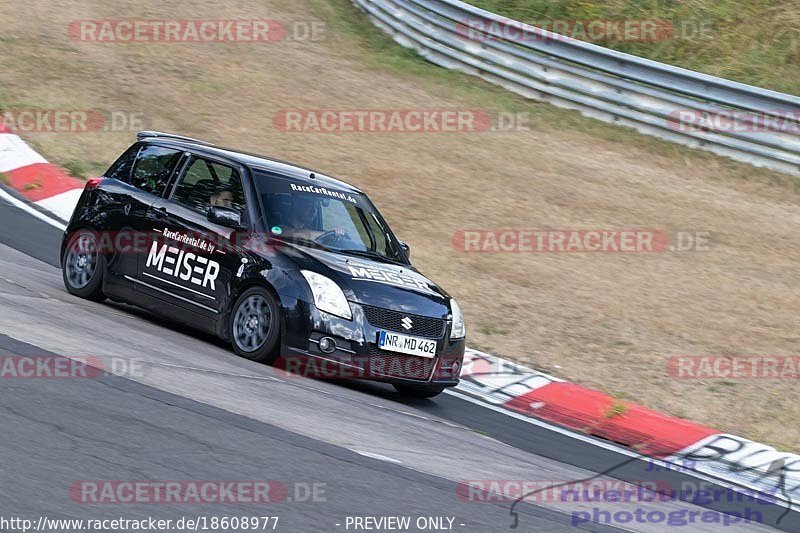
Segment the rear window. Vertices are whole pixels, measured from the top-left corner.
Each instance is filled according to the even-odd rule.
[[[129,148],[109,169],[105,174],[105,177],[115,179],[130,184],[132,171],[138,153],[141,147],[141,145],[137,143]]]
[[[133,170],[132,178],[130,182],[133,186],[160,196],[164,193],[172,173],[182,154],[179,150],[152,145],[146,145],[139,152]]]

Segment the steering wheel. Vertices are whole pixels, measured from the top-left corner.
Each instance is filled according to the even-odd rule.
[[[332,244],[338,241],[342,237],[334,230],[328,230],[319,235],[314,241],[320,244],[324,245],[328,244]]]

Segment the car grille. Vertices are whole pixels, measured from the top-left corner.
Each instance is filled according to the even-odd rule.
[[[436,363],[436,359],[425,358],[381,350],[374,345],[370,345],[369,356],[356,358],[351,362],[364,370],[368,376],[384,376],[420,380],[428,380]]]
[[[441,319],[409,314],[381,308],[368,306],[362,306],[367,320],[374,327],[385,329],[410,335],[432,338],[440,338],[443,333],[445,325],[445,321]],[[413,324],[410,330],[404,327],[403,322],[406,318],[410,319]]]

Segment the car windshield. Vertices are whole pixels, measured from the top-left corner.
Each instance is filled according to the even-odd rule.
[[[256,171],[253,175],[258,193],[261,198],[271,235],[276,238],[301,244],[352,255],[387,261],[405,263],[399,243],[370,201],[363,195],[323,185],[313,185],[263,172]]]

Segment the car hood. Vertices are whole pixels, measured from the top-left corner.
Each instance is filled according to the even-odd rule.
[[[443,318],[449,314],[449,295],[437,285],[411,266],[394,264],[301,246],[294,244],[284,243],[284,253],[292,257],[299,267],[325,275],[336,281],[350,301],[361,304],[397,310],[411,314]]]

